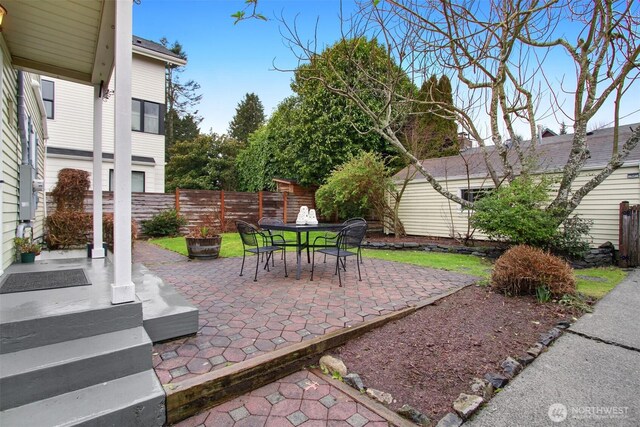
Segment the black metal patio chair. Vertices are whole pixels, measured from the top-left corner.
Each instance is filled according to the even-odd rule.
[[[314,239],[313,246],[319,246],[317,243],[318,240],[324,240],[324,246],[334,246],[336,242],[338,235],[337,233],[332,233],[328,232],[323,235],[319,236]],[[342,224],[346,226],[352,224],[358,223],[362,223],[367,224],[367,221],[363,218],[359,217],[356,217],[345,220]],[[358,249],[358,258],[361,264],[363,263],[362,259],[361,250],[360,246]],[[326,253],[324,256],[324,261],[326,264]]]
[[[296,244],[296,240],[288,240],[286,239],[283,231],[275,230],[265,230],[270,241],[270,245],[277,245],[290,246]],[[277,225],[284,224],[283,220],[277,218],[267,217],[263,217],[258,221],[258,225],[262,230],[265,225]],[[281,256],[284,257],[284,250]],[[265,240],[265,246],[267,241]],[[273,264],[273,258],[272,260],[272,266]]]
[[[236,223],[237,229],[241,237],[243,248],[243,257],[240,275],[242,277],[246,254],[247,252],[256,254],[256,268],[254,278],[254,282],[257,281],[257,275],[261,254],[267,254],[267,256],[264,268],[269,272],[269,262],[274,252],[281,251],[286,252],[286,248],[284,246],[280,246],[269,244],[271,241],[268,236],[261,232],[253,225],[243,221],[237,221]],[[288,277],[286,262],[286,255],[285,253],[284,260],[285,277]]]
[[[315,266],[315,253],[318,252],[331,256],[336,256],[335,274],[337,274],[339,279],[339,286],[342,287],[340,272],[340,264],[342,261],[342,267],[346,272],[346,259],[350,256],[356,256],[356,263],[358,271],[359,280],[361,281],[360,262],[358,262],[360,248],[366,233],[367,227],[367,222],[357,222],[348,225],[339,232],[336,237],[336,241],[335,246],[318,249],[314,247],[313,252],[311,279],[312,282]]]

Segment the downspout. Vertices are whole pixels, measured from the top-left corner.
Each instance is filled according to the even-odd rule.
[[[29,154],[27,148],[27,135],[25,103],[24,86],[24,72],[19,70],[17,76],[17,98],[18,120],[18,131],[21,144],[21,149],[22,157],[21,164],[24,165],[28,164],[28,156]]]
[[[42,143],[44,152],[42,174],[42,187],[43,211],[44,218],[46,219],[47,215],[46,179],[47,163],[47,145],[49,137],[48,130],[48,119],[42,95],[41,85],[39,81],[32,79],[31,81],[31,85],[40,112],[43,134],[43,138]],[[37,161],[37,152],[36,154],[36,163]]]
[[[27,133],[25,104],[24,83],[24,72],[19,70],[17,74],[17,98],[18,120],[18,132],[21,145],[21,151],[22,157],[21,164],[25,166],[29,162],[28,158],[29,154],[27,148]],[[26,221],[27,222],[22,222],[17,226],[16,233],[16,237],[24,237],[26,228],[32,228],[30,222]]]

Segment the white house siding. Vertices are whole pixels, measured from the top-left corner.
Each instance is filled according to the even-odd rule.
[[[93,142],[93,95],[93,90],[91,86],[45,77],[43,78],[54,82],[54,118],[48,120],[49,146],[77,149],[92,150]]]
[[[457,236],[457,232],[464,236],[467,229],[467,212],[460,209],[459,205],[449,201],[438,193],[423,179],[418,178],[408,184],[400,205],[399,214],[408,235],[447,237]],[[618,248],[618,211],[620,202],[626,200],[633,204],[640,204],[640,179],[627,179],[627,174],[638,173],[639,169],[636,163],[619,169],[585,197],[575,213],[586,219],[594,220],[591,230],[592,246],[597,246],[607,241],[611,242]],[[451,192],[457,192],[468,187],[466,179],[454,179],[445,184]],[[581,173],[575,181],[574,189],[586,182],[595,172],[587,171]],[[491,182],[484,179],[471,179],[470,188],[492,187]],[[480,239],[485,237],[476,230],[473,237]]]
[[[49,146],[93,151],[93,88],[89,86],[53,79],[55,83],[55,110],[54,119],[49,121]],[[164,192],[164,175],[165,139],[163,135],[132,131],[132,156],[153,157],[155,166],[132,163],[132,171],[145,171],[145,192]],[[132,87],[132,98],[164,104],[164,63],[144,56],[133,54]],[[47,175],[46,188],[48,192],[55,187],[59,170],[66,167],[78,168],[92,173],[93,168],[91,159],[72,158],[49,155],[47,162]],[[103,153],[114,153],[114,98],[105,99],[103,106]],[[103,166],[103,191],[109,191],[108,170],[113,168],[113,162],[105,160]],[[115,86],[112,79],[109,89],[113,90]]]
[[[17,73],[10,63],[10,55],[3,38],[0,36],[0,47],[2,51],[2,91],[1,96],[2,118],[2,178],[3,182],[2,189],[1,257],[2,270],[14,261],[15,255],[13,240],[19,220],[19,167],[22,158],[21,145],[18,134],[17,85]],[[32,79],[38,79],[38,77],[28,73],[24,73],[25,91],[25,97],[27,113],[32,119],[39,141],[37,161],[38,178],[43,178],[44,164],[44,143],[41,116],[31,84]],[[43,230],[43,202],[41,193],[35,222],[33,223],[35,236],[41,235]]]
[[[165,67],[164,63],[154,59],[134,54],[132,66],[132,97],[162,104],[165,104]]]

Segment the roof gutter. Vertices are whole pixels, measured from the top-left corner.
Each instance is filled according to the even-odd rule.
[[[154,51],[134,44],[132,47],[133,52],[139,54],[139,55],[148,57],[179,66],[183,66],[187,64],[187,61],[181,58],[176,57]]]
[[[466,180],[467,178],[474,179],[481,179],[489,177],[488,173],[481,173],[479,174],[470,174],[469,176],[465,175],[443,177],[435,177],[436,180],[447,181]],[[563,169],[559,167],[558,169],[540,170],[531,172],[533,175],[554,174],[562,173]],[[599,171],[606,167],[605,163],[600,165],[592,165],[587,167],[583,167],[579,172],[588,172]],[[633,160],[629,161],[624,161],[622,165],[619,169],[632,167],[636,167],[640,168],[640,160]],[[417,174],[414,178],[409,181],[409,183],[422,183],[426,182],[421,174]],[[397,183],[401,183],[405,180],[402,178],[393,178],[393,182]]]

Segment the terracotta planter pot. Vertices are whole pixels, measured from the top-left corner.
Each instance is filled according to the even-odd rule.
[[[189,258],[194,259],[194,258],[201,259],[213,259],[218,258],[222,240],[222,236],[218,235],[210,238],[200,238],[186,237],[186,241]]]
[[[36,254],[34,253],[20,253],[21,263],[34,263],[35,261]]]

